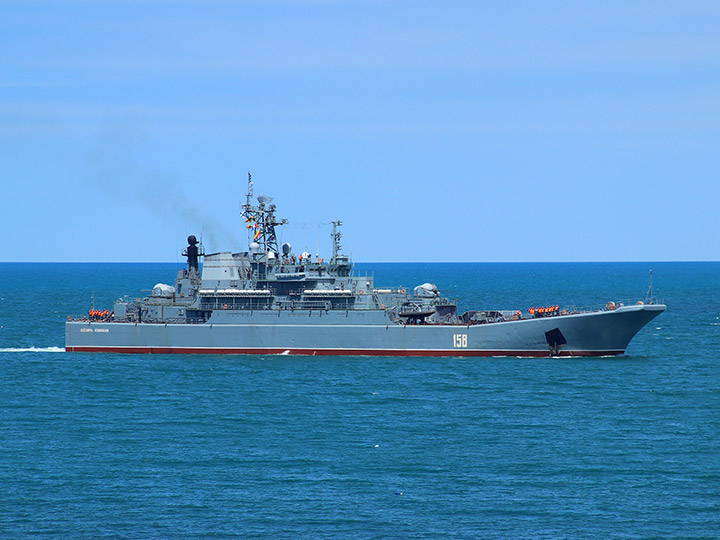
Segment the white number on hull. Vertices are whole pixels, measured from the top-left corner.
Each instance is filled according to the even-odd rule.
[[[453,337],[453,346],[456,348],[467,348],[468,344],[467,338],[467,334],[454,334]]]

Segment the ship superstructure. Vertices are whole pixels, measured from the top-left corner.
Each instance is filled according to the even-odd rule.
[[[194,235],[183,252],[188,266],[178,272],[174,285],[157,284],[147,298],[131,300],[123,297],[109,310],[94,310],[88,317],[70,318],[66,324],[66,350],[79,352],[305,354],[392,355],[415,356],[480,356],[621,355],[634,335],[648,322],[665,310],[665,306],[648,298],[632,305],[610,302],[602,309],[593,311],[561,310],[559,305],[541,308],[473,310],[458,314],[456,303],[442,296],[435,285],[426,282],[411,289],[375,287],[374,276],[354,273],[352,259],[342,252],[341,220],[332,221],[332,254],[328,260],[304,252],[296,254],[289,243],[278,246],[276,228],[288,223],[277,218],[273,199],[261,194],[253,204],[253,180],[248,174],[248,190],[242,212],[249,238],[248,251],[206,254]]]

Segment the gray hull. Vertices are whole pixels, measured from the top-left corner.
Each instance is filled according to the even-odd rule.
[[[614,310],[483,324],[459,325],[406,325],[389,322],[383,310],[324,311],[312,310],[285,311],[277,310],[233,311],[215,311],[210,320],[202,324],[70,321],[66,323],[66,350],[77,352],[252,354],[349,355],[396,356],[598,356],[623,354],[631,340],[642,327],[666,309],[662,304],[622,306]],[[552,351],[547,333],[558,335],[557,330],[565,342]]]

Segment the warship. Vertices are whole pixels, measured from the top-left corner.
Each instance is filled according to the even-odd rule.
[[[470,310],[459,314],[456,302],[443,296],[433,283],[424,283],[412,288],[376,288],[373,275],[361,275],[353,270],[352,258],[342,253],[340,220],[332,221],[332,254],[328,260],[304,252],[296,255],[288,242],[279,247],[275,229],[288,222],[277,218],[272,198],[261,194],[254,203],[252,178],[249,174],[247,194],[241,213],[249,234],[248,251],[206,254],[195,236],[190,236],[183,254],[187,259],[187,267],[178,271],[174,285],[157,283],[148,297],[137,299],[119,298],[110,309],[93,309],[81,317],[69,316],[65,327],[67,352],[335,355],[410,356],[508,356],[531,357],[564,356],[610,356],[624,354],[629,342],[646,324],[667,309],[663,303],[652,298],[652,283],[644,300],[626,303],[613,301],[598,309],[561,309],[559,305],[529,308]]]

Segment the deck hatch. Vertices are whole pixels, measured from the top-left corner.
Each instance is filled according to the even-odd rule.
[[[560,328],[556,328],[546,332],[545,333],[546,340],[552,356],[556,356],[558,353],[560,347],[567,344],[567,341],[562,333],[559,329]]]

